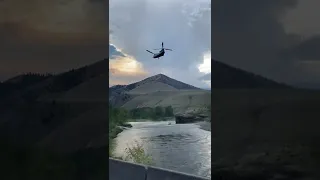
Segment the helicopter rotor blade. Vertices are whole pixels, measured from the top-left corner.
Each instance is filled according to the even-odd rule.
[[[174,51],[171,49],[163,48],[166,50]]]
[[[155,50],[161,50],[161,48],[156,48],[158,49],[152,49]]]
[[[154,53],[148,50],[145,50],[148,52],[152,54],[154,54]]]

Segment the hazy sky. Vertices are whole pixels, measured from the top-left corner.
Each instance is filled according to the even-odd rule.
[[[280,81],[293,84],[298,83],[320,83],[320,24],[318,23],[320,16],[319,8],[320,4],[320,0],[219,0],[214,0],[212,6],[212,14],[213,20],[212,31],[213,35],[212,50],[212,58],[249,71]]]
[[[114,51],[118,50],[119,57],[114,56],[110,61],[111,74],[110,82],[114,84],[123,84],[133,82],[154,74],[162,73],[179,80],[200,87],[208,87],[202,80],[210,73],[210,57],[234,66],[280,81],[295,83],[306,82],[319,83],[320,77],[320,27],[318,21],[320,14],[320,0],[212,0],[212,13],[210,0],[113,0],[109,2],[110,29],[107,28],[108,1],[103,0],[0,0],[0,80],[25,72],[59,72],[89,64],[107,57],[107,46],[113,45]],[[174,49],[159,60],[154,59],[145,50],[161,47],[161,42],[165,42],[163,46]],[[211,42],[211,12],[213,17],[212,32],[213,43]]]
[[[198,79],[211,71],[211,0],[145,0],[109,0],[110,48],[114,50],[110,53],[120,52],[124,55],[120,57],[115,56],[110,58],[110,72],[109,85],[120,84],[125,84],[143,79],[145,77],[161,73],[173,78],[195,86],[208,88],[210,85],[210,79],[204,82]],[[152,54],[146,53],[146,49],[156,52],[158,52],[152,49],[161,47],[161,42],[164,42],[164,47],[173,49],[173,51],[167,51],[164,57],[157,59],[153,59]]]
[[[107,57],[108,37],[108,26],[107,12],[108,6],[107,1],[103,0],[0,0],[0,81],[23,72],[59,72],[89,64]]]

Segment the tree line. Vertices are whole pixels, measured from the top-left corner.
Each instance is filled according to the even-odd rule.
[[[170,117],[174,116],[173,111],[173,110],[172,106],[163,107],[159,106],[157,106],[154,108],[147,107],[141,108],[136,108],[129,111],[129,117],[132,119],[150,119],[155,120],[166,117]]]
[[[125,123],[127,119],[147,119],[156,120],[167,117],[171,117],[174,116],[173,110],[172,106],[163,107],[159,106],[155,107],[156,108],[147,107],[141,108],[137,108],[130,110],[126,110],[122,108],[115,108],[111,106],[109,106],[109,126],[110,128],[114,128],[115,126],[120,125]]]

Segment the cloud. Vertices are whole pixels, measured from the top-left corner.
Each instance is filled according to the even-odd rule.
[[[206,81],[202,81],[206,84],[207,84],[208,88],[212,89],[211,88],[211,80],[204,80]]]
[[[314,9],[319,6],[320,1],[294,0],[248,0],[244,1],[232,0],[217,0],[212,2],[213,14],[212,37],[213,35],[212,50],[213,58],[233,66],[283,82],[294,83],[301,81],[319,81],[314,78],[320,76],[315,73],[311,74],[306,72],[310,69],[299,62],[299,58],[305,58],[308,56],[316,56],[315,52],[311,49],[303,50],[302,46],[305,46],[307,42],[297,45],[303,41],[303,37],[311,37],[315,35],[315,32],[319,32],[320,26],[316,25],[318,20],[313,17],[319,17],[320,13]],[[291,48],[295,48],[299,52],[290,51]]]
[[[145,75],[147,74],[143,68],[142,64],[135,60],[134,58],[125,56],[127,57],[118,57],[109,61],[109,70],[113,76],[138,76]]]
[[[304,38],[309,38],[313,36],[319,35],[320,24],[315,22],[318,22],[319,16],[319,12],[318,8],[320,4],[319,0],[298,0],[297,5],[293,8],[287,11],[282,21],[284,24],[285,31],[288,33],[298,34]]]
[[[291,0],[272,0],[268,1],[260,0],[254,0],[240,1],[232,0],[226,1],[218,0],[213,2],[213,22],[214,22],[212,35],[214,40],[212,43],[212,48],[214,56],[218,60],[243,69],[269,77],[281,80],[283,73],[283,68],[286,68],[291,65],[285,60],[280,60],[277,53],[284,48],[290,37],[285,32],[282,25],[279,21],[287,8],[295,7],[296,2]]]
[[[199,72],[200,72],[206,75],[204,75],[197,79],[200,80],[204,83],[210,88],[211,88],[211,60],[212,62],[211,56],[211,52],[208,52],[204,54],[203,59],[203,63],[199,65],[198,66]]]
[[[289,50],[288,48],[286,53],[293,58],[296,58],[303,61],[318,60],[320,60],[320,53],[319,49],[320,45],[320,36],[312,36],[312,37],[307,39],[303,41],[297,45],[292,47]]]
[[[301,42],[296,45],[284,50],[282,53],[283,55],[295,60],[294,67],[296,67],[297,71],[296,72],[296,76],[295,76],[299,81],[296,82],[296,84],[311,84],[311,86],[313,86],[312,84],[319,84],[320,74],[320,55],[319,51],[320,43],[320,37],[319,35],[315,35],[305,39],[302,39]]]
[[[205,74],[205,75],[200,77],[199,80],[203,80],[206,81],[211,80],[211,73],[207,73],[209,74]]]
[[[208,73],[198,78],[200,80],[206,84],[207,84],[208,87],[211,88],[211,73],[212,72]]]
[[[109,23],[112,33],[110,36],[110,42],[120,48],[129,55],[133,57],[143,65],[150,75],[166,72],[165,74],[171,77],[193,85],[208,86],[204,83],[197,79],[204,74],[199,71],[198,66],[203,63],[203,55],[211,51],[211,1],[207,0],[185,0],[169,1],[139,0],[135,1],[125,0],[109,1]],[[147,53],[146,50],[157,52],[154,48],[160,48],[163,41],[164,47],[174,50],[166,52],[165,56],[159,59],[153,59],[151,54]]]
[[[144,69],[143,64],[138,61],[133,57],[126,54],[119,49],[115,46],[111,44],[109,46],[109,86],[111,86],[121,84],[121,85],[126,84],[132,83],[141,80],[141,78],[146,78],[148,74],[146,70]]]
[[[110,58],[114,58],[120,56],[121,57],[125,57],[125,55],[113,45],[111,44],[109,44],[109,56]]]
[[[0,6],[0,10],[1,14],[0,19],[0,23],[8,24],[9,23],[20,27],[22,29],[16,29],[20,37],[31,38],[33,40],[40,40],[44,38],[49,41],[54,40],[58,37],[64,39],[75,38],[84,39],[97,39],[103,37],[107,37],[109,33],[106,33],[107,28],[106,9],[106,3],[102,1],[92,2],[93,1],[83,0],[66,1],[50,0],[45,1],[37,0],[31,0],[27,2],[22,0],[4,0]],[[26,28],[29,33],[22,33]],[[56,35],[52,38],[49,38],[53,35]]]
[[[207,74],[207,73],[211,73],[211,60],[212,62],[211,55],[211,51],[208,52],[203,55],[203,63],[199,64],[198,67],[199,72]]]
[[[70,1],[46,0],[48,1],[34,0],[27,1],[19,0],[4,0],[0,2],[0,40],[1,55],[0,72],[5,72],[0,75],[0,81],[24,72],[38,72],[42,73],[49,72],[60,72],[90,64],[103,59],[107,57],[108,35],[107,20],[106,16],[107,8],[107,3],[103,1],[78,0]]]

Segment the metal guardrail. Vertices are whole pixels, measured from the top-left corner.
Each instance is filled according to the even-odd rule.
[[[113,158],[109,158],[109,179],[112,180],[209,180],[209,179],[202,177],[191,175],[184,173],[174,171],[155,167],[150,166],[146,166],[123,161],[114,159]]]

